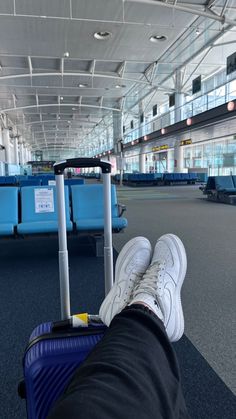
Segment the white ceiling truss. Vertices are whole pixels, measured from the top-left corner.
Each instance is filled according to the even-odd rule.
[[[1,0],[0,9],[0,111],[3,116],[7,115],[8,121],[33,149],[39,149],[83,146],[90,144],[93,148],[102,138],[108,140],[112,133],[112,115],[116,112],[122,112],[125,117],[124,121],[138,118],[138,107],[141,101],[145,112],[155,103],[160,104],[166,101],[167,95],[175,91],[175,73],[182,69],[183,75],[182,91],[186,92],[190,89],[192,79],[200,74],[205,77],[225,66],[226,56],[235,51],[236,15],[236,5],[234,0],[95,0],[9,0]],[[110,38],[104,41],[94,39],[94,32],[110,32]],[[163,36],[165,41],[153,43],[149,41],[152,36]]]

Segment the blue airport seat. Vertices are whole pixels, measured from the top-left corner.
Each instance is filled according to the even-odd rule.
[[[49,185],[49,181],[55,181],[55,175],[41,175],[40,177],[41,181],[41,185]]]
[[[5,183],[5,176],[0,176],[0,185],[5,185],[6,181]]]
[[[128,173],[124,173],[123,176],[123,181],[126,182],[128,181],[128,178],[129,174]]]
[[[235,189],[236,187],[236,177],[234,174],[232,177],[234,185]]]
[[[42,179],[34,177],[36,178],[34,179],[21,180],[19,181],[19,185],[20,187],[31,186],[40,186],[41,184],[41,180]]]
[[[5,184],[8,185],[13,185],[15,186],[17,182],[16,176],[6,176],[5,179]]]
[[[163,178],[164,183],[167,184],[171,184],[169,183],[173,182],[173,174],[171,173],[164,173]]]
[[[210,191],[211,189],[211,191],[216,189],[215,178],[215,176],[209,176],[207,182],[205,189],[205,191]]]
[[[236,192],[236,188],[235,188],[232,176],[215,176],[215,180],[216,190],[225,194],[235,194]]]
[[[10,235],[14,235],[14,228],[18,222],[18,187],[5,187],[0,189],[0,203],[1,201],[0,210],[0,236]]]
[[[103,189],[103,185],[99,185],[77,185],[71,187],[72,193],[72,204],[73,220],[76,225],[76,229],[79,231],[103,231],[104,227],[104,212]],[[127,220],[124,218],[119,216],[119,209],[118,205],[115,185],[111,185],[111,192],[112,214],[112,228],[117,231],[124,229],[127,225]]]
[[[161,173],[154,173],[154,179],[157,180],[162,180],[163,178],[163,174]]]
[[[85,183],[84,179],[65,179],[64,183],[68,186],[81,185],[85,184]]]
[[[21,234],[50,233],[58,231],[58,214],[57,209],[56,190],[56,186],[41,187],[35,186],[37,187],[23,187],[21,190],[21,201],[22,217],[22,221],[17,227],[17,232]],[[36,205],[36,197],[37,191],[49,190],[53,190],[53,212],[46,212],[48,209],[42,206],[42,209],[40,209],[40,204]],[[65,197],[66,217],[66,221],[67,231],[73,231],[73,225],[70,219],[69,196],[68,188],[69,187],[65,186]]]
[[[18,175],[17,174],[16,179],[18,183],[21,181],[28,180],[28,175]]]

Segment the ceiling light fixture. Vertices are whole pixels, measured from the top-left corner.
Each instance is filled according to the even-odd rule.
[[[156,43],[165,41],[167,40],[167,36],[163,35],[154,35],[149,38],[150,42]]]
[[[67,50],[65,53],[64,51],[64,57],[67,58],[68,58],[70,54],[69,53]]]
[[[196,29],[196,35],[199,35],[200,34],[200,30],[198,26]]]
[[[95,32],[93,36],[94,36],[95,39],[103,41],[104,40],[105,40],[109,39],[112,35],[112,33],[107,31],[97,31],[99,32]]]
[[[60,100],[62,100],[63,102],[64,98],[63,95],[62,97],[61,95]]]
[[[78,87],[82,88],[87,87],[87,84],[80,83],[78,86]]]
[[[77,109],[73,107],[72,110],[75,111]]]
[[[115,88],[119,89],[120,88],[125,88],[126,86],[125,85],[121,85],[117,84],[116,86],[115,84]]]

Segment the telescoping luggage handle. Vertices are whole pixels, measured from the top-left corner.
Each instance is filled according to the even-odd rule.
[[[61,304],[61,319],[64,320],[69,319],[71,315],[70,310],[70,298],[69,275],[68,255],[67,244],[66,216],[65,211],[64,177],[63,175],[66,168],[77,168],[100,167],[102,171],[103,177],[104,205],[104,260],[105,282],[105,294],[107,294],[113,285],[113,263],[112,240],[111,198],[111,163],[100,160],[101,159],[85,158],[73,158],[54,164],[54,170],[56,182],[57,194],[58,216],[59,257],[60,294]]]

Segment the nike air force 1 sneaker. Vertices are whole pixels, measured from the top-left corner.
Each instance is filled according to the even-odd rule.
[[[186,252],[182,241],[176,235],[170,234],[166,234],[159,238],[154,249],[152,260],[150,265],[143,277],[136,285],[132,294],[132,299],[128,305],[142,303],[150,308],[163,322],[170,341],[173,342],[179,340],[183,334],[184,330],[184,320],[180,294],[182,285],[186,274],[187,264]]]
[[[130,300],[132,295],[132,291],[143,275],[149,266],[152,254],[152,250],[150,242],[145,237],[135,237],[125,244],[118,256],[115,269],[115,281],[113,286],[100,307],[99,315],[102,320],[108,327],[114,316],[120,312],[128,303]]]

